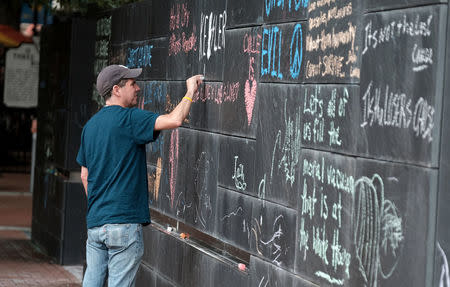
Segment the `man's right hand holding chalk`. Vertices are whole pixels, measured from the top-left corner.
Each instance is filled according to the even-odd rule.
[[[173,111],[168,114],[160,115],[156,120],[154,130],[160,130],[173,129],[181,126],[185,118],[188,116],[192,102],[193,96],[197,91],[199,85],[203,82],[204,76],[202,75],[195,75],[186,80],[187,91],[181,102],[177,105]]]

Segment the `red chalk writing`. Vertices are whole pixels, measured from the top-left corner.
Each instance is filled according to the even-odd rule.
[[[233,83],[229,83],[212,85],[207,83],[205,83],[204,87],[199,89],[193,98],[193,102],[199,101],[204,102],[209,101],[213,102],[217,104],[221,104],[227,102],[235,102],[238,96],[240,87],[240,82],[235,82]]]
[[[187,3],[176,3],[171,7],[170,12],[170,20],[169,27],[170,31],[175,31],[173,30],[179,29],[183,27],[188,27],[189,22],[190,12],[187,8]]]
[[[188,53],[193,50],[193,51],[197,51],[197,46],[196,26],[190,24],[190,12],[188,8],[187,3],[177,3],[172,6],[170,10],[170,14],[169,29],[171,32],[169,39],[168,55],[171,56],[179,54],[181,52]]]

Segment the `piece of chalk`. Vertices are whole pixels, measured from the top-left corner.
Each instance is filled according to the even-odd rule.
[[[203,80],[206,78],[203,76],[201,76],[200,79]]]
[[[238,266],[239,270],[244,271],[246,270],[246,265],[242,263],[239,263]]]

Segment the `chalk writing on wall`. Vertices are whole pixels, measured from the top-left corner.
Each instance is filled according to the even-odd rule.
[[[104,40],[100,39],[102,40],[97,40],[95,44],[95,53],[96,57],[108,57],[109,47],[109,42],[108,40]]]
[[[303,183],[303,189],[300,199],[300,205],[298,242],[301,259],[305,262],[309,262],[314,266],[323,266],[323,269],[312,270],[315,275],[331,284],[343,286],[352,277],[350,264],[355,261],[357,265],[356,269],[360,272],[366,286],[376,286],[379,278],[390,278],[397,266],[405,242],[402,220],[394,203],[385,198],[383,179],[376,173],[371,178],[363,176],[355,181],[351,171],[347,171],[328,161],[323,157],[316,159],[310,159],[304,156],[302,173]],[[350,243],[343,234],[354,230],[354,235]],[[351,201],[352,205],[344,204]],[[354,255],[352,245],[354,245]]]
[[[208,14],[201,13],[201,20],[199,40],[199,59],[200,61],[205,58],[209,60],[212,54],[216,52],[225,48],[225,31],[227,16],[226,11],[222,11],[224,13],[216,14],[212,12]]]
[[[281,65],[282,43],[282,31],[276,26],[269,28],[263,28],[262,39],[261,65],[261,76],[268,74],[279,79],[283,79],[283,75],[281,72]]]
[[[362,39],[360,113],[360,129],[367,137],[366,149],[370,155],[436,166],[438,165],[438,147],[440,124],[441,106],[444,76],[442,72],[444,67],[444,62],[436,59],[445,53],[443,35],[446,35],[444,23],[447,17],[447,9],[438,5],[429,5],[420,7],[389,11],[382,13],[370,13],[364,16]],[[390,61],[384,61],[386,55],[390,55]]]
[[[430,47],[422,47],[417,44],[422,43],[422,39],[428,38],[432,35],[431,31],[431,27],[433,23],[433,15],[424,15],[415,14],[415,16],[404,14],[404,15],[385,24],[380,27],[374,27],[372,21],[369,21],[364,28],[364,48],[361,55],[365,55],[370,49],[374,50],[378,48],[398,40],[400,38],[410,38],[415,41],[411,55],[412,69],[415,72],[419,72],[428,68],[433,64],[433,49]]]
[[[301,197],[299,243],[304,262],[310,256],[315,260],[321,261],[323,266],[327,266],[328,270],[317,270],[313,273],[318,277],[322,278],[332,284],[343,285],[343,282],[350,277],[349,269],[352,256],[347,242],[341,242],[342,214],[346,214],[342,206],[343,199],[353,194],[353,188],[354,180],[353,176],[341,170],[330,164],[327,166],[323,157],[320,161],[305,159],[303,161],[303,191]],[[324,188],[328,185],[337,191],[337,196],[326,192]],[[329,234],[332,234],[332,239],[328,238]]]
[[[234,169],[232,177],[233,181],[234,179],[235,187],[238,189],[236,190],[244,191],[246,190],[247,184],[245,181],[244,166],[241,162],[238,166],[238,162],[239,156],[235,156],[234,159]]]
[[[265,5],[265,9],[264,9],[266,16],[270,16],[271,12],[275,10],[279,10],[285,12],[298,11],[307,7],[308,5],[309,0],[264,0]]]
[[[149,81],[144,82],[139,82],[139,86],[141,90],[140,92],[140,96],[138,99],[138,107],[141,109],[145,109],[147,105],[151,111],[161,113],[165,111],[164,107],[168,93],[167,85],[159,82]]]
[[[205,102],[209,101],[216,104],[220,104],[228,102],[235,102],[238,96],[240,86],[239,82],[230,84],[222,84],[216,85],[207,83],[200,87],[193,97],[193,102],[198,102],[196,101]]]
[[[355,22],[357,21],[354,16],[356,7],[359,3],[351,0],[341,1],[310,0],[308,8],[308,29],[306,35],[306,45],[305,50],[307,54],[306,69],[305,71],[306,79],[318,79],[322,78],[335,79],[359,79],[360,73],[357,63],[359,47],[357,41],[357,26]]]
[[[95,49],[94,72],[93,70],[94,76],[98,75],[102,69],[108,65],[109,50],[111,34],[111,16],[98,19],[96,23],[96,36]],[[102,96],[98,94],[96,87],[94,82],[92,90],[92,100],[97,103],[98,106],[102,106],[105,104]]]
[[[340,147],[344,145],[341,133],[340,121],[348,117],[350,105],[349,106],[350,97],[348,89],[345,86],[343,89],[333,88],[329,93],[329,89],[322,92],[321,86],[316,86],[312,89],[305,89],[302,113],[303,123],[303,143],[308,144],[323,144],[332,147]]]
[[[152,66],[151,62],[153,45],[144,45],[134,48],[128,48],[127,51],[127,67],[130,68],[134,68],[138,67],[143,68]]]
[[[427,100],[420,96],[416,101],[401,91],[392,91],[388,84],[384,88],[373,87],[373,81],[371,81],[368,86],[362,98],[363,116],[361,120],[361,127],[382,126],[403,129],[411,129],[417,138],[421,138],[427,142],[433,141],[432,134],[434,123],[434,115],[435,111],[434,107],[427,102]]]
[[[276,25],[264,27],[262,31],[261,54],[261,77],[277,81],[287,80],[290,81],[294,81],[299,80],[303,58],[303,32],[302,24],[298,23],[294,23],[292,24]]]
[[[170,10],[169,33],[170,31],[169,44],[168,55],[170,56],[179,54],[181,52],[188,54],[191,50],[197,51],[197,37],[196,33],[197,27],[192,22],[191,13],[188,8],[188,4],[184,2],[182,3],[175,3],[171,6]],[[185,31],[193,31],[189,33]]]

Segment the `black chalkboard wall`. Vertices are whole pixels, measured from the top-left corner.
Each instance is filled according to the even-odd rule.
[[[450,214],[450,149],[449,56],[445,53],[450,48],[448,2],[441,0],[258,0],[244,1],[171,0],[137,2],[102,15],[97,21],[96,71],[111,63],[143,68],[139,108],[163,113],[168,112],[180,101],[185,92],[185,78],[200,72],[205,75],[205,83],[195,96],[190,116],[179,129],[163,132],[157,142],[147,147],[150,206],[157,219],[145,229],[146,252],[137,277],[137,286],[438,286],[449,287],[450,236],[448,220]],[[175,226],[177,222],[202,236],[181,239],[178,231],[167,231],[168,222]],[[237,263],[246,263],[246,270],[239,270]],[[231,248],[246,256],[234,257]]]

